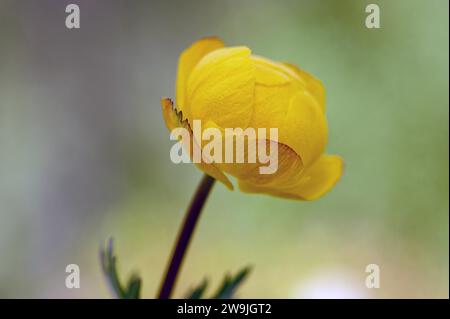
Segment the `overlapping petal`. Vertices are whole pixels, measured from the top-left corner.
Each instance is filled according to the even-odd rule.
[[[263,193],[285,198],[301,200],[315,200],[322,196],[334,186],[341,176],[343,172],[343,161],[339,156],[333,155],[322,155],[315,163],[299,175],[293,176],[290,181],[283,184],[281,183],[274,187],[261,184],[246,180],[239,180],[239,187],[241,191],[251,193]]]
[[[325,90],[321,81],[316,78],[307,72],[301,69],[295,65],[288,63],[284,63],[284,66],[295,72],[298,77],[303,80],[305,86],[307,90],[316,100],[321,107],[325,113]]]
[[[209,37],[198,40],[194,43],[181,54],[179,59],[178,66],[176,89],[176,101],[178,110],[183,111],[186,101],[186,89],[188,78],[194,68],[201,59],[207,54],[217,49],[224,47],[222,40],[216,37]]]
[[[215,122],[222,127],[246,127],[253,112],[253,100],[255,76],[255,68],[250,58],[251,51],[246,47],[230,47],[216,50],[206,55],[195,67],[189,77],[187,85],[188,107],[187,116],[191,122],[195,119],[200,119],[205,122],[211,120]]]

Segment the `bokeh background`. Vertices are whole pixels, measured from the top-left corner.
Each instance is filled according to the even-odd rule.
[[[143,277],[143,297],[154,298],[187,204],[202,174],[190,164],[174,165],[169,158],[171,143],[160,113],[160,96],[173,96],[178,54],[195,39],[216,34],[232,45],[247,45],[257,54],[297,64],[322,80],[326,88],[330,134],[328,152],[342,155],[347,164],[343,179],[326,197],[314,202],[297,202],[260,195],[248,195],[216,185],[199,224],[174,293],[180,297],[207,276],[211,294],[227,272],[235,272],[247,265],[254,266],[251,274],[238,292],[238,297],[304,298],[327,297],[378,298],[449,298],[449,181],[448,4],[447,0],[348,1],[269,1],[263,0],[197,1],[0,1],[0,298],[111,298],[99,265],[98,250],[109,236],[115,237],[120,273],[125,279],[135,270]],[[70,2],[81,5],[81,29],[65,29],[65,6]],[[381,9],[381,30],[365,28],[366,4],[377,3]],[[81,289],[65,288],[66,264],[77,263],[81,270]],[[374,263],[381,267],[381,288],[367,290],[365,266]]]

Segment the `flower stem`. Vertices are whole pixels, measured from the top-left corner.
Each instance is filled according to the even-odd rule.
[[[208,196],[214,184],[215,179],[205,174],[202,179],[192,199],[189,207],[186,213],[181,230],[178,236],[175,248],[172,254],[171,260],[166,272],[165,277],[160,289],[158,299],[166,299],[170,298],[175,282],[188,247],[194,230],[200,216],[200,214]]]

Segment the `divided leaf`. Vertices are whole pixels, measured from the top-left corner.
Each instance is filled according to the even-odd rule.
[[[121,283],[117,271],[117,259],[114,254],[113,239],[109,238],[106,249],[101,248],[100,253],[100,258],[103,271],[112,291],[118,299],[140,299],[140,291],[142,283],[141,278],[135,274],[133,274],[125,288]]]
[[[235,294],[238,288],[247,277],[252,267],[245,267],[234,276],[227,273],[221,285],[213,296],[211,296],[211,299],[231,299],[235,297]],[[191,299],[205,299],[204,293],[208,285],[208,280],[204,279],[200,284],[189,293],[186,298]]]

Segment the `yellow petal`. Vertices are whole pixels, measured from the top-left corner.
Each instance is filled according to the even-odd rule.
[[[298,184],[289,191],[307,200],[313,200],[320,197],[331,189],[337,182],[343,173],[344,163],[341,157],[334,155],[328,155],[324,154],[313,165],[304,171]]]
[[[318,158],[323,152],[327,137],[327,128],[325,116],[318,102],[309,92],[306,87],[306,80],[299,77],[295,72],[284,65],[259,57],[251,56],[256,68],[256,78],[254,100],[254,110],[249,126],[257,128],[278,128],[279,134],[279,142],[292,148],[302,158],[303,164],[307,166]]]
[[[257,55],[252,55],[252,60],[260,67],[264,67],[269,70],[273,73],[275,72],[283,75],[284,78],[288,78],[290,82],[294,81],[303,88],[306,88],[307,83],[305,78],[299,76],[296,70],[295,70],[286,64],[277,62]],[[270,85],[268,82],[266,85]],[[257,80],[257,82],[262,82]]]
[[[222,127],[246,127],[250,120],[253,110],[254,80],[255,67],[250,59],[251,50],[246,47],[231,47],[216,50],[206,55],[196,66],[189,77],[187,87],[188,106],[187,116],[191,122],[195,119],[201,119],[205,124],[209,119]]]
[[[183,110],[185,104],[186,86],[187,80],[191,72],[200,60],[208,53],[220,48],[224,47],[222,40],[216,37],[209,37],[198,40],[194,43],[181,54],[179,59],[178,68],[176,88],[176,101],[178,110]]]
[[[276,185],[289,183],[293,176],[300,175],[303,169],[303,164],[299,156],[290,148],[286,145],[274,141],[266,140],[260,140],[261,143],[266,143],[267,154],[269,154],[268,150],[276,144],[278,151],[277,155],[278,161],[276,164],[274,173],[270,174],[262,174],[260,168],[263,167],[268,167],[273,159],[266,163],[262,163],[258,157],[256,152],[256,163],[250,163],[247,161],[249,153],[247,147],[245,150],[245,163],[222,163],[219,166],[223,171],[235,177],[239,180],[242,180],[252,184],[263,185],[266,187],[276,187]],[[271,165],[275,165],[274,161]]]
[[[305,170],[295,182],[284,185],[286,186],[279,185],[276,187],[268,187],[266,186],[239,180],[239,187],[243,192],[254,193],[262,193],[285,198],[301,200],[315,200],[322,196],[333,187],[342,175],[343,171],[343,161],[339,156],[333,155],[323,155],[311,166]]]
[[[301,69],[295,65],[287,63],[284,63],[285,66],[290,69],[298,75],[298,77],[302,79],[305,84],[308,91],[315,98],[322,109],[325,113],[325,90],[321,81],[316,78],[307,72]]]
[[[198,168],[208,175],[214,178],[224,184],[229,190],[233,190],[234,188],[232,184],[228,178],[213,164],[207,164],[203,162],[197,164],[195,164]]]
[[[262,57],[253,55],[252,54],[251,59],[255,65],[256,69],[256,83],[266,86],[276,86],[285,85],[291,83],[293,77],[296,77],[295,72],[293,75],[288,73],[293,71],[291,71],[280,64]]]
[[[163,116],[165,121],[166,125],[170,131],[178,127],[183,127],[189,130],[191,141],[183,141],[186,142],[192,142],[189,148],[191,151],[190,157],[192,158],[192,153],[194,148],[194,144],[198,145],[194,138],[188,122],[184,119],[182,119],[182,113],[177,111],[173,106],[173,102],[167,98],[161,99],[162,109]],[[194,163],[197,167],[210,176],[218,180],[224,184],[228,189],[233,190],[233,185],[229,180],[220,170],[214,163],[209,164],[202,161],[201,163]]]
[[[220,141],[222,148],[221,152],[222,156],[222,161],[214,165],[222,171],[239,179],[245,180],[252,183],[257,183],[260,185],[273,186],[278,184],[287,185],[292,178],[300,175],[303,169],[303,164],[300,157],[288,146],[275,141],[271,141],[269,132],[266,132],[266,136],[259,136],[251,137],[247,135],[245,130],[241,132],[235,130],[233,134],[209,120],[206,124],[201,126],[203,130],[214,128],[221,132],[222,141]],[[262,162],[259,156],[259,143],[265,145],[266,162]],[[260,168],[271,166],[275,171],[271,174],[262,174]],[[231,153],[227,154],[233,157],[232,163],[227,163],[225,155],[227,151],[230,152],[229,147],[231,147]],[[236,152],[243,154],[244,163],[238,163]],[[226,139],[232,141],[231,145],[226,146]],[[249,158],[253,158],[256,162],[249,162]],[[274,157],[278,157],[276,163]],[[241,140],[242,144],[236,141]],[[203,143],[203,147],[207,144]],[[272,150],[272,155],[269,151]],[[273,157],[269,158],[271,154]]]
[[[289,105],[292,98],[296,93],[300,91],[299,86],[294,84],[293,79],[277,68],[270,65],[268,61],[253,57],[252,59],[255,64],[255,74],[256,78],[255,82],[254,101],[254,111],[249,126],[256,128],[276,128],[280,129],[284,124]]]
[[[316,160],[317,160],[324,151],[327,141],[327,125],[325,115],[315,99],[304,91],[300,91],[292,97],[286,114],[284,124],[278,128],[279,132],[279,141],[291,147],[301,158],[306,168]]]

